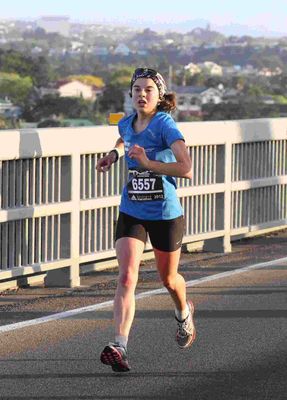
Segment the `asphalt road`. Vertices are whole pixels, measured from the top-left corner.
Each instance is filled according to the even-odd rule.
[[[100,352],[109,340],[113,340],[112,306],[102,307],[102,302],[112,301],[116,280],[116,270],[88,274],[82,278],[83,287],[72,290],[35,287],[2,293],[0,300],[0,399],[52,400],[97,399],[147,399],[274,400],[287,399],[287,231],[278,234],[244,241],[234,244],[233,253],[226,255],[201,253],[183,254],[181,262],[181,270],[188,282],[188,294],[196,306],[195,320],[197,331],[197,338],[192,348],[185,350],[178,349],[175,340],[176,325],[174,320],[171,300],[166,292],[153,292],[161,287],[152,261],[142,264],[138,292],[144,297],[137,300],[137,311],[128,346],[129,361],[132,368],[131,372],[117,375],[99,361]],[[15,326],[13,331],[10,325],[90,305],[94,310],[55,320],[27,327]],[[277,259],[285,260],[265,263]],[[247,270],[238,270],[247,266]]]

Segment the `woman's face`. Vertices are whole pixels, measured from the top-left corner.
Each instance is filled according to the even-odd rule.
[[[154,113],[157,109],[157,106],[159,102],[159,91],[156,84],[152,79],[148,78],[138,78],[135,82],[132,88],[132,100],[134,109],[139,113],[148,114]]]

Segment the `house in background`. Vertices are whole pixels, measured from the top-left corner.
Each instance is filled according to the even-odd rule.
[[[108,56],[109,52],[109,49],[107,47],[101,46],[94,46],[94,47],[90,49],[90,51],[93,55],[100,56]]]
[[[210,88],[193,86],[178,86],[173,88],[173,90],[177,96],[177,108],[178,112],[188,113],[191,115],[200,115],[202,105],[210,103],[214,104],[218,104],[222,102],[222,91],[218,89],[214,88]]]
[[[115,48],[114,53],[115,55],[128,56],[129,56],[131,52],[129,48],[129,47],[122,43],[121,43]]]
[[[88,84],[75,80],[65,79],[67,80],[60,80],[50,87],[46,88],[40,88],[39,92],[41,97],[48,95],[58,95],[61,97],[80,97],[86,100],[95,101],[98,95],[101,95],[103,91],[103,88]]]
[[[37,20],[37,25],[38,27],[43,29],[48,33],[58,33],[66,37],[69,37],[70,31],[70,26],[69,17],[67,16],[58,16],[54,15],[56,16],[43,16]]]
[[[281,75],[283,72],[281,68],[277,67],[273,69],[265,67],[258,71],[258,75],[261,76],[269,77]]]
[[[89,85],[76,80],[64,80],[62,81],[58,81],[56,87],[60,97],[81,97],[86,100],[94,101],[96,98],[99,91],[99,89],[94,86]]]
[[[222,97],[222,102],[225,103],[234,104],[238,104],[239,99],[243,97],[243,93],[240,90],[232,88],[228,88],[224,90]]]
[[[186,65],[185,64],[184,69],[189,72],[191,76],[198,74],[201,72],[201,68],[196,64],[192,63],[190,63]]]
[[[223,74],[223,68],[219,65],[213,62],[209,61],[206,61],[203,63],[198,64],[198,65],[203,73],[213,76],[222,76]]]

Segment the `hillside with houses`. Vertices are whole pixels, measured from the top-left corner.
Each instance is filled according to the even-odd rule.
[[[168,82],[169,90],[176,93],[178,105],[174,117],[179,121],[249,118],[251,112],[253,117],[282,116],[287,115],[287,38],[256,38],[249,36],[225,36],[206,27],[193,29],[188,33],[170,32],[157,32],[147,28],[141,30],[130,27],[72,23],[65,17],[43,17],[36,21],[0,21],[0,128],[35,126],[61,126],[85,124],[106,124],[108,113],[117,111],[132,112],[132,107],[128,94],[130,75],[136,66],[149,66],[160,70]]]

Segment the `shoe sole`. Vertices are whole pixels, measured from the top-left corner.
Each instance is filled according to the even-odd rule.
[[[196,331],[194,323],[194,319],[193,318],[195,310],[194,307],[193,303],[190,300],[189,303],[191,311],[191,317],[194,329],[193,328],[193,333],[190,340],[186,345],[182,346],[178,344],[178,346],[182,349],[184,349],[190,347],[192,345],[196,338]]]
[[[106,365],[110,365],[115,372],[126,372],[130,371],[130,368],[127,362],[123,360],[122,355],[116,348],[108,346],[106,346],[101,354],[101,355],[100,359],[102,363]]]

